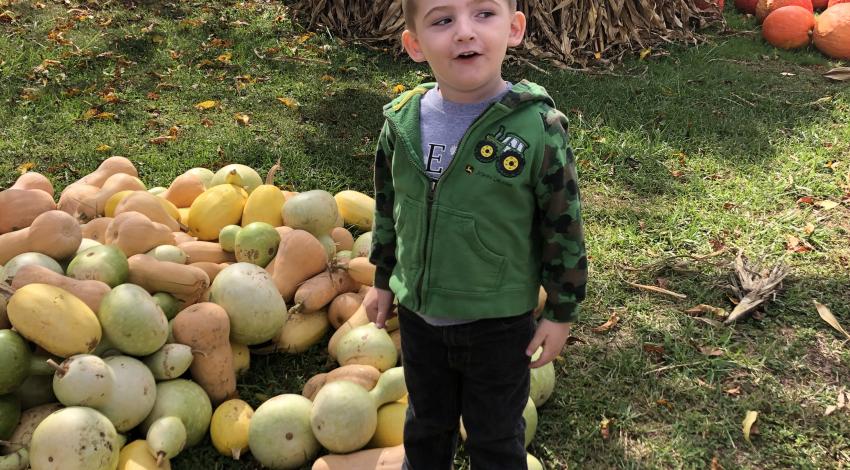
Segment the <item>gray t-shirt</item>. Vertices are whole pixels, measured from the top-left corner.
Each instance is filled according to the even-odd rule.
[[[493,103],[500,100],[511,88],[512,83],[506,82],[504,90],[495,96],[478,103],[456,103],[444,99],[436,87],[427,91],[421,100],[420,109],[420,128],[423,154],[426,173],[433,180],[438,180],[451,162],[461,139],[471,124]],[[436,326],[444,326],[470,323],[475,320],[464,320],[419,314],[427,323]]]

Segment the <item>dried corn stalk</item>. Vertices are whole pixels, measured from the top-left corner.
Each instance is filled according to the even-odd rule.
[[[638,50],[660,44],[697,42],[698,38],[696,31],[715,21],[723,21],[717,11],[699,11],[695,6],[695,0],[519,0],[518,8],[526,15],[528,22],[524,46],[514,52],[520,56],[524,55],[546,60],[562,67],[587,67],[604,66],[620,60],[626,52]],[[399,36],[404,27],[400,0],[296,0],[291,5],[292,11],[312,27],[326,28],[340,36],[365,42],[391,42],[397,45]]]

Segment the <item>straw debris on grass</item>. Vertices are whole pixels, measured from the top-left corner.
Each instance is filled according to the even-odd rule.
[[[526,38],[523,47],[518,50],[518,57],[529,56],[547,61],[563,68],[608,66],[621,60],[627,52],[644,50],[660,44],[679,43],[696,43],[699,39],[698,30],[722,19],[717,10],[701,11],[695,6],[696,0],[520,0],[517,7],[527,16]],[[400,0],[299,0],[292,3],[292,11],[308,22],[311,28],[325,28],[342,37],[367,43],[393,42],[397,44],[404,25]]]

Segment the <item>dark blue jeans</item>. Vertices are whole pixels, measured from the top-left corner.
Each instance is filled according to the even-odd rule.
[[[523,470],[527,469],[522,413],[529,396],[529,359],[524,352],[534,333],[534,323],[530,313],[507,318],[487,319],[461,325],[437,327],[428,324],[417,315],[401,306],[399,317],[401,331],[404,374],[409,394],[404,433],[405,459],[404,470],[451,470],[459,431],[459,419],[462,414],[468,438],[464,444],[474,470]]]

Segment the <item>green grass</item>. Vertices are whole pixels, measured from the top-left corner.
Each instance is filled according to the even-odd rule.
[[[709,468],[714,457],[723,468],[842,468],[850,464],[850,423],[845,409],[824,417],[850,372],[846,344],[817,316],[811,300],[818,299],[849,327],[848,294],[850,259],[850,89],[820,76],[834,64],[814,50],[781,53],[764,44],[754,23],[728,10],[728,31],[711,31],[706,41],[691,47],[674,47],[641,60],[635,57],[610,72],[578,73],[549,69],[547,74],[510,64],[504,71],[508,80],[531,79],[544,85],[569,118],[582,186],[591,275],[582,317],[573,334],[583,341],[570,345],[556,364],[558,383],[554,397],[541,409],[539,431],[529,450],[552,468]],[[371,191],[371,155],[381,123],[380,106],[392,98],[394,84],[411,87],[430,78],[426,69],[405,59],[340,40],[325,31],[309,38],[281,3],[184,2],[130,10],[103,0],[86,21],[74,21],[63,35],[74,45],[58,45],[47,34],[73,16],[60,3],[15,2],[7,6],[17,20],[0,26],[0,188],[12,184],[22,163],[50,176],[58,190],[96,167],[98,162],[112,153],[132,158],[148,186],[167,186],[172,178],[195,165],[215,169],[229,162],[245,163],[264,172],[280,157],[283,169],[274,182],[284,188]],[[729,263],[739,248],[757,265],[787,264],[791,269],[782,292],[768,303],[763,318],[717,329],[682,312],[702,302],[729,310]],[[298,393],[307,377],[330,368],[322,345],[302,355],[255,356],[250,373],[239,384],[240,395],[254,406],[279,393]],[[258,468],[257,462],[235,463],[217,455],[208,442],[186,451],[173,462],[174,468]],[[624,281],[663,285],[689,297],[679,300],[629,287]],[[746,443],[740,425],[748,410],[759,411],[758,434]],[[607,334],[592,333],[616,308],[621,322]],[[788,235],[807,241],[814,249],[799,253],[786,249]],[[708,254],[723,245],[727,253],[700,261],[672,256]],[[178,127],[177,140],[159,146],[149,141]],[[91,108],[115,114],[115,120],[83,119]],[[840,203],[830,210],[799,201],[803,197]],[[200,112],[193,105],[215,99],[218,107]],[[248,113],[250,125],[238,126],[234,113]],[[277,97],[297,99],[298,108],[285,107]],[[644,351],[646,342],[664,347],[661,354]],[[43,72],[36,69],[46,59],[60,61]],[[718,348],[723,355],[707,357],[700,348]],[[120,101],[108,104],[102,96],[112,90]],[[610,420],[607,439],[601,431],[601,420]],[[230,64],[216,60],[229,52]]]

